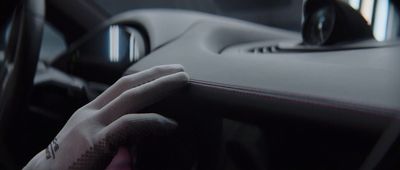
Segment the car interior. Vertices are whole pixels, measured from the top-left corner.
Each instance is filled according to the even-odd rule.
[[[215,169],[238,170],[338,169],[385,170],[400,168],[400,48],[399,43],[400,29],[399,0],[230,0],[55,0],[1,0],[0,8],[0,169],[21,169],[36,153],[45,148],[70,117],[72,113],[95,98],[122,76],[136,73],[155,66],[169,64],[181,64],[190,77],[189,86],[142,111],[146,113],[158,113],[177,121],[179,125],[174,133],[159,140],[138,144],[138,158],[134,165],[137,169],[210,170]]]

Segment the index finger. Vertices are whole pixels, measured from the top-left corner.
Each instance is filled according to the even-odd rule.
[[[90,103],[86,105],[95,109],[100,109],[120,95],[124,92],[130,89],[146,83],[153,80],[157,79],[161,77],[183,71],[183,66],[176,64],[172,64],[174,65],[163,65],[154,67],[141,72],[140,72],[130,75],[125,76],[120,79]]]
[[[148,106],[157,102],[161,99],[172,93],[174,91],[186,85],[189,78],[187,74],[183,72],[179,72],[177,73],[162,77],[139,86],[131,89],[124,92],[101,109],[98,115],[99,121],[105,124],[108,124],[117,119],[123,115],[129,113],[134,113]]]

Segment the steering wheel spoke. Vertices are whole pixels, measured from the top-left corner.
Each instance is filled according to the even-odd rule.
[[[19,120],[24,119],[23,110],[26,108],[30,90],[31,90],[39,56],[41,42],[45,18],[45,0],[21,0],[20,4],[17,6],[12,19],[12,25],[8,43],[6,45],[4,56],[0,64],[0,148],[0,158],[7,158],[1,159],[0,166],[4,166],[9,169],[17,169],[21,168],[21,161],[26,161],[21,159],[21,154],[26,154],[23,150],[23,141],[18,133],[22,128]]]

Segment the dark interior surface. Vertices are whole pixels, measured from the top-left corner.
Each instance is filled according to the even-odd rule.
[[[399,92],[398,87],[400,80],[395,74],[398,70],[399,57],[396,55],[399,51],[396,45],[380,48],[339,51],[303,53],[275,53],[271,54],[221,53],[224,49],[234,45],[258,41],[277,41],[298,40],[296,34],[281,30],[252,24],[236,20],[213,17],[203,14],[159,10],[157,11],[145,11],[123,14],[109,21],[106,25],[121,23],[128,23],[140,25],[147,32],[152,53],[130,67],[126,73],[133,73],[156,65],[172,63],[182,63],[191,77],[193,86],[200,88],[216,90],[218,92],[226,91],[226,95],[234,95],[238,93],[229,93],[230,91],[243,93],[245,97],[255,97],[260,103],[258,107],[272,108],[263,99],[278,100],[283,102],[278,105],[286,102],[314,108],[314,106],[324,109],[342,109],[350,112],[345,114],[336,113],[332,114],[301,114],[296,116],[320,119],[337,123],[349,124],[367,128],[384,128],[387,120],[399,111]],[[224,101],[224,95],[219,96],[202,93],[206,98],[213,97],[223,102],[231,99],[236,102],[245,102],[248,100],[237,100],[227,97]],[[176,18],[180,16],[184,18],[165,24],[157,21],[164,21],[168,18]],[[165,41],[170,43],[160,47]],[[374,120],[370,116],[379,118]],[[312,110],[303,110],[307,112]]]
[[[224,54],[224,49],[240,45],[266,41],[277,43],[289,41],[293,42],[300,41],[298,34],[283,30],[254,24],[242,21],[193,12],[170,10],[141,10],[121,14],[109,20],[101,27],[87,35],[82,41],[88,41],[110,25],[121,24],[135,27],[148,37],[148,48],[150,53],[127,69],[126,74],[134,73],[161,64],[181,63],[191,77],[190,86],[183,96],[170,100],[183,102],[173,104],[166,102],[167,107],[155,106],[148,110],[170,115],[189,112],[190,116],[176,117],[182,125],[183,132],[179,132],[176,137],[190,143],[183,149],[177,144],[173,148],[191,156],[184,157],[185,162],[206,159],[198,165],[203,165],[209,169],[215,168],[236,169],[312,169],[357,169],[363,162],[384,130],[388,128],[393,119],[399,111],[400,92],[398,88],[400,80],[396,73],[399,71],[398,45],[383,46],[378,48],[366,48],[313,52],[289,52],[256,54],[231,51]],[[70,74],[73,64],[67,59],[80,47],[78,42],[52,64]],[[215,154],[220,155],[218,161],[211,161]],[[145,166],[147,149],[143,157]],[[212,137],[200,134],[215,134]],[[202,126],[206,121],[208,126]],[[183,122],[192,122],[190,125]]]
[[[170,1],[160,0],[138,0],[134,1],[126,0],[119,0],[117,4],[111,0],[94,0],[94,2],[100,6],[105,8],[107,12],[111,13],[113,15],[119,14],[127,11],[153,8],[173,9],[177,9],[203,12],[226,17],[235,18],[265,25],[273,26],[295,31],[301,31],[301,24],[302,1],[294,0],[281,0],[277,1],[269,0],[245,0],[247,1],[239,0],[193,0],[189,1],[185,0],[174,0]],[[286,19],[281,19],[283,17]]]
[[[381,137],[397,123],[400,110],[400,49],[397,41],[377,45],[368,41],[355,44],[347,43],[332,47],[314,47],[300,51],[284,44],[288,42],[297,44],[302,41],[299,33],[240,20],[198,12],[173,9],[134,10],[116,15],[108,19],[102,11],[96,11],[86,0],[75,4],[91,15],[73,16],[73,10],[58,9],[72,4],[65,2],[58,4],[51,0],[49,13],[60,11],[60,15],[48,17],[49,23],[61,32],[68,46],[65,51],[53,58],[39,61],[28,111],[20,121],[15,131],[20,132],[15,142],[10,145],[21,158],[16,162],[20,168],[36,153],[46,147],[76,109],[93,99],[123,75],[132,74],[159,65],[179,63],[183,65],[190,78],[188,87],[178,93],[142,111],[146,113],[159,113],[176,120],[179,124],[177,131],[171,136],[135,146],[139,154],[136,168],[141,169],[215,169],[238,170],[252,169],[256,170],[317,169],[360,169]],[[108,35],[110,26],[133,29],[142,37],[143,50],[139,59],[134,61],[123,58],[116,62],[108,57]],[[398,169],[399,145],[397,140],[378,168],[383,169]],[[247,50],[271,46],[292,49],[255,53]],[[233,3],[223,10],[237,9],[238,4]],[[29,146],[24,141],[31,141]]]

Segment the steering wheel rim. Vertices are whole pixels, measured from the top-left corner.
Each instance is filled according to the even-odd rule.
[[[16,164],[18,157],[18,150],[8,148],[10,143],[13,143],[18,135],[18,132],[14,132],[16,124],[16,120],[23,118],[23,109],[27,108],[28,96],[33,85],[33,81],[36,70],[40,49],[45,18],[45,0],[22,0],[18,5],[14,13],[11,30],[8,43],[6,45],[4,56],[4,60],[0,62],[0,148],[0,157],[2,161],[0,165],[3,164],[4,168],[11,169],[15,169]]]

